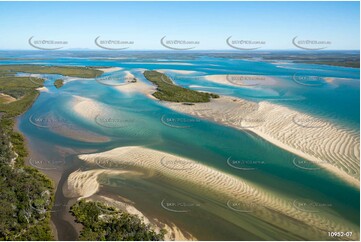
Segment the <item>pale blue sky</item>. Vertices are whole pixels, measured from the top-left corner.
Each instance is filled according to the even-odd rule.
[[[27,42],[32,35],[39,39],[64,40],[69,42],[66,48],[86,48],[97,49],[93,40],[98,36],[107,39],[129,40],[135,42],[130,49],[134,50],[147,49],[160,50],[164,49],[160,43],[160,39],[165,35],[170,39],[179,39],[199,41],[198,49],[226,50],[231,49],[225,42],[226,38],[232,35],[237,39],[262,40],[266,42],[262,49],[296,49],[291,42],[293,37],[298,36],[304,39],[326,40],[333,42],[327,49],[359,49],[360,36],[359,15],[359,2],[0,2],[0,49],[33,49]]]

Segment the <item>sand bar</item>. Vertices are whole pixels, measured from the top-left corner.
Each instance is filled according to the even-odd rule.
[[[145,169],[155,176],[161,176],[171,180],[183,187],[190,187],[201,194],[209,196],[210,192],[218,194],[217,198],[230,201],[230,200],[255,205],[251,214],[266,222],[271,223],[280,228],[287,228],[296,233],[303,233],[314,236],[323,232],[319,231],[353,231],[356,237],[358,229],[356,225],[351,224],[345,220],[329,212],[322,211],[315,213],[299,209],[293,205],[294,198],[268,191],[248,181],[242,179],[209,167],[195,161],[163,152],[137,146],[129,146],[115,149],[101,153],[80,155],[79,158],[89,163],[94,165],[112,162],[124,165]],[[87,184],[89,177],[83,176],[83,180],[80,184]],[[186,164],[185,169],[180,169],[180,166]],[[106,169],[102,172],[115,172]],[[300,222],[294,224],[294,219]],[[306,227],[300,226],[300,224],[306,224]],[[95,184],[90,190],[94,191]],[[85,191],[79,194],[85,194],[88,192]],[[180,159],[184,162],[177,163]]]
[[[169,232],[165,235],[165,240],[169,241],[178,240],[196,240],[196,238],[187,232],[180,230],[176,225],[172,224],[166,224],[159,221],[154,222],[150,222],[150,220],[129,201],[127,203],[113,199],[108,197],[95,195],[99,191],[100,185],[99,180],[99,176],[104,175],[128,175],[132,174],[133,176],[140,175],[139,173],[130,171],[115,170],[105,169],[98,169],[85,171],[78,170],[70,174],[66,182],[63,187],[63,192],[66,197],[71,198],[76,198],[80,199],[85,198],[88,200],[100,202],[104,203],[109,206],[117,208],[130,214],[136,215],[140,218],[147,224],[152,224],[157,232],[160,232],[160,229],[165,229]]]
[[[102,68],[96,69],[102,71],[105,73],[109,73],[121,70],[124,68],[116,67],[111,67],[109,68]]]
[[[227,85],[239,87],[253,87],[269,85],[274,85],[278,82],[275,78],[267,76],[261,75],[236,74],[231,74],[227,75],[210,75],[204,76],[205,80],[216,83],[224,85]]]
[[[120,200],[104,196],[94,195],[86,199],[90,201],[105,203],[108,206],[114,207],[122,211],[124,211],[130,214],[138,216],[146,224],[150,224],[155,231],[159,233],[161,229],[165,229],[167,232],[164,237],[164,241],[176,241],[197,240],[196,238],[187,232],[183,231],[173,224],[167,224],[162,222],[155,218],[150,219],[145,216],[142,212],[137,209],[131,201],[124,202]]]
[[[182,70],[168,69],[158,69],[160,70],[155,70],[161,73],[171,72],[174,73],[183,75],[187,75],[197,73],[197,71]]]
[[[124,93],[130,94],[135,93],[141,93],[152,99],[157,99],[152,95],[155,91],[156,93],[156,86],[153,85],[142,81],[138,79],[137,78],[136,82],[129,82],[125,85],[115,86],[116,89],[121,92]],[[127,71],[125,76],[126,80],[129,80],[134,78],[134,76],[131,72]]]
[[[127,173],[131,173],[129,171],[111,170],[96,169],[94,170],[84,171],[78,170],[70,174],[66,182],[63,187],[63,193],[66,197],[71,198],[86,198],[91,196],[97,192],[99,189],[98,175],[99,176],[103,174],[114,175],[118,175]]]
[[[318,166],[326,169],[355,187],[359,187],[360,165],[360,139],[357,131],[348,130],[321,119],[316,118],[293,110],[289,108],[263,101],[258,103],[231,97],[222,97],[215,99],[208,103],[198,103],[194,105],[184,105],[180,103],[161,102],[166,106],[174,110],[194,116],[212,121],[241,130],[249,130],[268,141],[284,149],[313,162]]]

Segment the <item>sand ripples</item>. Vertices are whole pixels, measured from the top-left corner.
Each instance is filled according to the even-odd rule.
[[[209,120],[238,129],[251,131],[274,144],[312,162],[318,167],[322,167],[335,174],[356,187],[359,187],[360,164],[360,139],[357,131],[347,129],[333,124],[325,120],[301,113],[282,106],[265,102],[256,103],[236,98],[226,97],[212,100],[210,103],[201,103],[193,105],[184,105],[176,103],[166,103],[165,105],[174,110]]]
[[[327,231],[353,231],[356,239],[358,235],[357,227],[343,219],[330,213],[329,208],[316,203],[304,202],[297,201],[296,199],[273,193],[253,184],[249,182],[201,164],[194,161],[162,152],[140,147],[124,147],[97,154],[84,155],[78,156],[89,163],[96,164],[103,159],[109,162],[120,163],[148,170],[152,170],[157,175],[176,182],[179,186],[186,187],[192,187],[192,189],[205,196],[214,196],[214,198],[221,201],[226,206],[227,202],[232,201],[234,212],[240,211],[244,212],[245,205],[249,211],[245,211],[252,215],[273,226],[280,228],[285,228],[302,237],[309,238],[327,238]],[[188,169],[178,169],[182,163]],[[164,157],[166,157],[167,163],[166,167],[164,164]],[[172,165],[177,168],[172,170]]]

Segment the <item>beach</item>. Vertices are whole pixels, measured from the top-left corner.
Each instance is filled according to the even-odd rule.
[[[195,71],[182,70],[166,69],[158,69],[157,71],[161,73],[165,73],[168,72],[184,75],[188,75],[198,73]]]
[[[181,103],[177,103],[161,101],[160,103],[172,110],[215,122],[219,124],[242,130],[248,130],[277,146],[312,162],[318,167],[322,167],[346,182],[355,187],[359,187],[359,180],[360,140],[356,132],[351,131],[335,125],[325,120],[293,110],[290,108],[264,101],[258,102],[254,102],[234,97],[226,96],[222,96],[219,98],[213,99],[207,103],[198,103],[191,105],[185,105]],[[117,89],[123,92],[137,92],[142,93],[150,98],[155,99],[151,94],[156,90],[155,86],[139,81],[128,85],[117,87]],[[224,82],[226,77],[224,75],[215,77],[219,81]],[[81,108],[77,110],[84,113],[84,110]]]
[[[147,175],[154,174],[151,176],[161,176],[176,182],[180,186],[191,187],[199,193],[205,196],[212,196],[212,194],[226,204],[229,201],[247,204],[252,204],[253,209],[252,215],[264,221],[272,222],[275,226],[286,227],[291,231],[300,235],[305,232],[309,236],[315,236],[323,230],[348,231],[354,231],[356,237],[358,236],[356,228],[352,225],[333,215],[325,212],[312,213],[299,209],[293,205],[294,198],[289,197],[280,194],[276,194],[250,182],[204,165],[196,161],[168,153],[137,146],[117,148],[101,153],[79,155],[79,159],[83,160],[89,164],[104,167],[104,164],[117,164],[124,168],[120,171],[116,171],[107,169],[81,172],[77,171],[69,176],[68,187],[69,190],[77,191],[78,195],[85,195],[90,196],[98,189],[98,185],[94,184],[100,174],[111,173],[118,172],[119,177],[135,168],[145,170]],[[296,220],[303,224],[308,225],[302,228],[294,224],[293,220]],[[87,186],[75,184],[92,184],[90,190]],[[269,211],[277,211],[277,213],[273,213]]]
[[[98,181],[101,175],[130,176],[142,176],[142,174],[138,172],[126,170],[97,169],[86,171],[82,171],[79,169],[70,174],[63,186],[63,195],[68,198],[85,199],[88,201],[93,201],[106,204],[107,205],[137,216],[144,221],[145,224],[150,224],[154,227],[155,231],[160,232],[161,229],[165,229],[167,232],[164,239],[170,241],[177,240],[175,241],[184,240],[198,240],[188,232],[180,230],[176,225],[164,223],[154,218],[148,218],[132,204],[130,200],[120,201],[123,199],[116,199],[104,196],[101,196],[96,194],[100,189],[100,184]]]
[[[122,70],[124,68],[116,67],[109,67],[107,68],[100,68],[96,69],[99,70],[105,73],[109,73]]]
[[[184,105],[181,103],[162,102],[164,105],[173,110],[211,121],[237,129],[251,131],[259,136],[283,149],[309,160],[318,166],[326,169],[355,187],[359,187],[359,163],[360,151],[359,149],[360,141],[357,133],[336,126],[324,120],[307,115],[282,106],[262,101],[258,103],[232,97],[223,96],[218,99],[213,99],[208,103],[199,103],[192,105]]]
[[[259,75],[237,74],[229,74],[227,75],[207,75],[203,78],[208,81],[224,85],[236,86],[241,87],[253,87],[261,85],[264,86],[277,84],[277,79],[269,76]]]
[[[42,88],[40,96],[28,112],[20,118],[19,128],[31,142],[31,161],[39,161],[37,167],[53,178],[57,187],[52,217],[59,239],[76,239],[81,229],[68,212],[70,206],[80,199],[103,202],[128,213],[136,215],[157,228],[167,230],[166,240],[210,240],[214,239],[235,240],[328,240],[327,231],[353,231],[352,239],[358,239],[357,196],[359,192],[359,143],[358,130],[353,127],[353,123],[341,122],[337,117],[346,117],[353,122],[354,115],[343,112],[348,100],[348,94],[332,104],[335,110],[320,112],[317,108],[324,109],[322,97],[329,103],[336,99],[324,94],[350,84],[356,87],[351,76],[344,70],[345,82],[329,73],[322,87],[302,86],[278,73],[277,67],[263,71],[258,75],[228,74],[224,73],[241,73],[243,62],[207,59],[203,60],[189,61],[189,67],[167,65],[161,66],[149,61],[151,66],[144,66],[127,61],[116,63],[98,61],[94,66],[122,66],[105,69],[105,74],[94,78],[79,78],[63,76],[65,85],[58,90],[50,83],[46,83],[49,92]],[[154,97],[158,87],[143,76],[145,70],[156,70],[174,77],[173,85],[216,94],[207,102],[196,103],[170,102],[162,101]],[[281,97],[283,93],[292,98],[272,101],[269,96]],[[75,66],[90,66],[82,59],[73,61]],[[299,108],[310,103],[315,105],[305,109]],[[51,81],[60,77],[45,76]],[[301,92],[291,90],[292,85]],[[317,93],[315,100],[309,97]],[[257,73],[250,70],[244,73]],[[48,160],[49,164],[39,163]],[[304,95],[308,90],[310,95]]]
[[[116,86],[115,87],[117,90],[123,93],[129,94],[134,93],[141,93],[151,98],[156,99],[150,94],[152,94],[156,91],[156,87],[148,83],[146,83],[138,79],[137,78],[136,82],[129,82],[124,85]],[[127,71],[124,73],[126,74],[125,77],[126,80],[129,80],[134,78],[134,76],[131,72]]]
[[[179,229],[176,225],[172,224],[169,225],[161,222],[156,219],[150,219],[148,218],[132,204],[132,202],[128,200],[122,202],[123,198],[112,198],[100,195],[94,195],[86,199],[88,201],[92,201],[101,203],[106,205],[112,207],[119,209],[120,211],[124,211],[130,214],[138,216],[146,225],[151,225],[154,230],[159,233],[161,229],[165,229],[167,232],[164,238],[165,241],[187,241],[191,240],[196,241],[198,240],[194,236]]]

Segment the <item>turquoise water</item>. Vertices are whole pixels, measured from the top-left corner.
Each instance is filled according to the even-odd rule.
[[[58,90],[52,85],[59,75],[48,75],[45,85],[50,91],[42,92],[32,107],[19,118],[19,128],[30,142],[34,153],[42,154],[49,160],[59,157],[60,147],[74,150],[73,154],[101,151],[123,146],[141,145],[190,158],[233,175],[252,182],[269,190],[292,197],[302,198],[332,204],[332,211],[352,224],[359,225],[359,190],[350,186],[330,173],[321,169],[309,171],[298,168],[292,162],[296,156],[271,144],[255,135],[177,113],[140,94],[125,94],[108,85],[103,85],[93,79],[70,81]],[[198,56],[170,61],[150,54],[135,58],[131,56],[116,60],[100,56],[87,57],[79,56],[75,53],[63,53],[72,57],[57,56],[43,57],[41,53],[31,57],[37,60],[3,60],[0,64],[28,64],[121,67],[121,71],[105,75],[123,75],[125,71],[130,71],[139,80],[146,81],[139,69],[162,69],[196,71],[186,75],[167,72],[179,86],[190,87],[197,85],[196,89],[258,101],[267,101],[285,106],[329,120],[341,127],[359,133],[359,108],[360,82],[359,69],[307,64],[285,63],[281,61],[267,62]],[[167,214],[175,224],[192,231],[192,224],[203,224],[202,229],[193,231],[194,235],[204,239],[271,239],[264,234],[255,234],[244,229],[243,235],[235,231],[240,225],[234,221],[243,217],[214,221],[223,210],[210,203],[202,210],[187,217]],[[135,181],[126,182],[128,191],[122,182],[117,185],[104,183],[104,191],[133,198],[142,209],[150,214],[158,211],[157,215],[166,219],[167,215],[159,206],[158,200],[165,196],[178,197],[183,196],[194,199],[196,195],[184,188],[182,192],[159,185],[159,179],[142,184]],[[121,127],[105,127],[95,120],[85,120],[73,113],[71,102],[73,95],[92,99],[111,107],[114,118],[120,118],[126,124]],[[205,81],[204,76],[214,74],[239,74],[262,75],[274,77],[277,81],[276,85],[259,85],[255,88],[217,84]],[[93,136],[109,138],[102,142],[81,140],[61,132],[54,132],[54,128],[63,126],[81,132],[91,131]],[[246,171],[233,168],[226,163],[229,157],[239,160],[260,161],[255,170]],[[317,80],[310,85],[302,85],[294,80],[295,76],[316,76]],[[154,191],[147,202],[131,193],[143,194],[146,187]],[[163,122],[164,118],[188,119],[187,123],[180,122],[170,125]],[[228,229],[219,237],[212,231],[218,226]],[[45,120],[42,127],[36,126],[32,121],[41,119]],[[29,58],[28,54],[20,53],[11,57],[21,58],[25,56]],[[219,213],[209,213],[210,209],[219,209]],[[323,78],[334,78],[330,84]],[[133,190],[129,188],[130,184],[134,185]],[[207,219],[207,212],[212,215]]]

